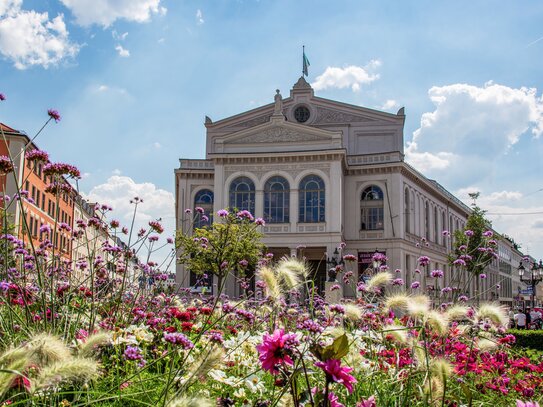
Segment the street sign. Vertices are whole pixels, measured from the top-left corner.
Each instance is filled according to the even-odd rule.
[[[523,295],[532,295],[533,292],[531,288],[531,287],[523,290],[520,290],[520,294]]]

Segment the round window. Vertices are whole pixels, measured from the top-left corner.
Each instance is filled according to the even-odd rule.
[[[294,111],[294,118],[295,118],[297,122],[302,123],[306,122],[309,119],[310,115],[310,110],[305,106],[298,106]]]

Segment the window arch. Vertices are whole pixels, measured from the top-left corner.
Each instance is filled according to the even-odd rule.
[[[214,196],[213,191],[207,189],[203,189],[196,193],[194,200],[194,208],[198,207],[203,209],[203,213],[195,213],[196,217],[194,224],[194,228],[201,228],[210,225],[212,221],[213,209]]]
[[[411,232],[410,225],[410,214],[411,210],[410,197],[409,190],[405,187],[404,194],[404,203],[405,209],[404,207],[405,213],[404,219],[405,225],[405,230],[406,234]]]
[[[381,189],[375,185],[371,185],[363,190],[361,197],[361,230],[384,230],[384,206],[383,193]]]
[[[290,208],[290,187],[288,181],[284,178],[280,176],[272,176],[266,183],[264,187],[264,218],[267,223],[288,223],[290,218],[289,216]]]
[[[229,190],[229,205],[231,208],[235,208],[239,210],[247,210],[253,214],[255,213],[255,188],[254,183],[249,177],[242,176],[233,180],[231,184]]]
[[[304,223],[310,223],[325,222],[325,185],[323,179],[316,175],[308,175],[301,180],[299,187],[299,222]]]

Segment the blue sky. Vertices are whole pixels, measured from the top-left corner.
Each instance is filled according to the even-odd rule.
[[[447,2],[425,1],[283,1],[215,0],[211,1],[137,0],[0,0],[0,90],[8,99],[0,105],[0,121],[33,135],[45,119],[47,107],[59,109],[63,121],[49,127],[36,141],[56,161],[72,162],[84,173],[80,189],[91,198],[111,202],[121,220],[127,221],[128,200],[134,193],[146,198],[141,220],[162,217],[169,226],[173,225],[173,171],[180,157],[202,158],[205,145],[204,115],[216,120],[271,102],[276,88],[286,95],[301,73],[301,48],[304,43],[310,61],[309,78],[319,96],[392,112],[405,105],[407,118],[405,128],[407,160],[426,175],[435,179],[463,199],[473,190],[481,191],[480,205],[488,210],[497,230],[508,233],[535,257],[543,257],[543,175],[541,134],[543,130],[543,1],[463,1]]]

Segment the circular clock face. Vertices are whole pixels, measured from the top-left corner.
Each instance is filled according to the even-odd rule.
[[[294,118],[295,118],[297,122],[302,123],[306,122],[309,118],[310,117],[310,113],[309,109],[305,106],[298,106],[294,111]]]

